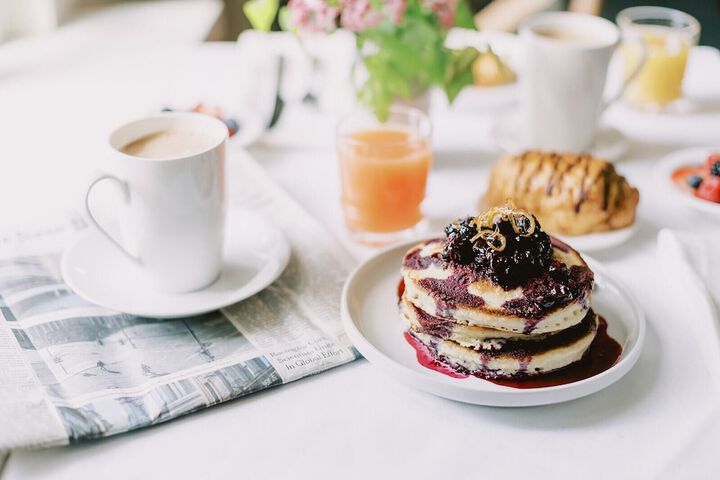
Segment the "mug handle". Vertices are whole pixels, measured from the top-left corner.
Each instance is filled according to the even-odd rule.
[[[636,42],[640,49],[641,55],[637,64],[631,73],[631,74],[626,77],[621,87],[610,99],[605,101],[601,109],[601,113],[605,111],[610,106],[621,99],[629,85],[632,83],[639,74],[644,66],[647,60],[649,52],[647,45],[640,37],[632,40]]]
[[[95,186],[101,182],[106,180],[110,180],[120,185],[123,195],[123,200],[125,204],[130,203],[130,192],[127,182],[124,181],[116,176],[109,174],[102,174],[90,183],[85,194],[85,210],[91,222],[103,236],[129,259],[136,263],[141,263],[140,258],[131,254],[114,238],[101,226],[92,213],[90,206],[90,195]]]

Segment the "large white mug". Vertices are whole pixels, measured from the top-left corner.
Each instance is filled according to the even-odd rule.
[[[590,146],[596,133],[600,116],[611,103],[617,100],[642,67],[643,59],[632,74],[628,76],[620,90],[609,101],[603,99],[609,61],[620,42],[620,33],[618,27],[610,21],[596,16],[566,12],[549,12],[533,16],[520,27],[524,58],[521,76],[521,108],[524,125],[519,125],[529,146],[536,149],[575,152],[584,151]]]
[[[226,207],[224,176],[227,128],[223,122],[207,115],[196,113],[166,113],[125,124],[111,133],[109,138],[112,173],[102,174],[89,185],[85,199],[86,210],[92,223],[130,261],[135,262],[149,287],[163,292],[180,293],[199,289],[210,284],[219,276],[221,265]],[[202,135],[202,145],[195,145],[195,150],[183,153],[181,148],[172,155],[151,158],[123,153],[123,149],[134,141],[162,131],[193,132]],[[91,194],[97,183],[110,181],[119,185],[123,193],[123,201],[117,210],[121,238],[116,238],[98,223],[90,208]]]

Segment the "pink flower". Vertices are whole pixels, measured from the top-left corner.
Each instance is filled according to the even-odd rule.
[[[389,0],[384,3],[384,11],[387,17],[391,20],[393,24],[397,25],[401,21],[407,7],[407,0]]]
[[[325,0],[289,0],[288,5],[289,16],[288,17],[288,27],[293,30],[299,30],[315,32],[329,32],[335,29],[337,25],[337,18],[339,14],[339,8],[330,4]]]
[[[382,7],[379,9],[374,8],[370,0],[343,0],[343,10],[341,16],[341,23],[343,27],[355,32],[360,32],[376,26],[381,23],[384,19],[388,19],[395,24],[399,23],[402,18],[406,8],[407,4],[406,0],[387,0],[382,2]]]
[[[457,6],[457,0],[423,0],[423,5],[427,8],[431,10],[437,15],[442,26],[447,29],[451,28],[455,22],[455,17]]]

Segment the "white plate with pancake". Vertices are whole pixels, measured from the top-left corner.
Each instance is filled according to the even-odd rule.
[[[626,374],[639,358],[645,338],[645,319],[637,304],[620,283],[614,279],[594,260],[584,257],[595,275],[592,308],[607,320],[609,335],[622,346],[622,355],[612,367],[592,377],[572,383],[549,387],[521,389],[497,385],[477,377],[454,378],[424,367],[418,363],[415,350],[403,338],[406,327],[400,316],[398,305],[398,286],[401,278],[400,269],[403,258],[408,249],[417,241],[383,250],[360,265],[348,278],[343,292],[341,305],[344,328],[355,346],[366,359],[408,386],[453,400],[480,405],[514,407],[543,405],[567,401],[589,395],[609,386]]]

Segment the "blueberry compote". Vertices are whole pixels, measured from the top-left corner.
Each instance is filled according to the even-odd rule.
[[[552,248],[550,237],[542,230],[533,216],[531,231],[529,217],[519,217],[515,220],[497,216],[490,224],[478,229],[478,220],[472,217],[466,217],[446,227],[445,231],[447,238],[442,257],[447,261],[462,265],[471,265],[479,275],[485,277],[504,288],[509,289],[522,285],[532,278],[537,277],[547,271],[551,264]],[[482,237],[481,229],[492,234]]]
[[[559,370],[545,374],[529,376],[523,375],[513,378],[488,378],[480,372],[473,374],[477,377],[504,386],[522,389],[528,389],[548,387],[572,383],[592,377],[612,367],[618,360],[622,353],[622,346],[607,334],[607,321],[600,316],[598,332],[590,347],[581,360]],[[430,349],[406,331],[405,339],[415,350],[418,362],[424,367],[454,378],[466,378],[473,375],[451,367],[437,360]]]

